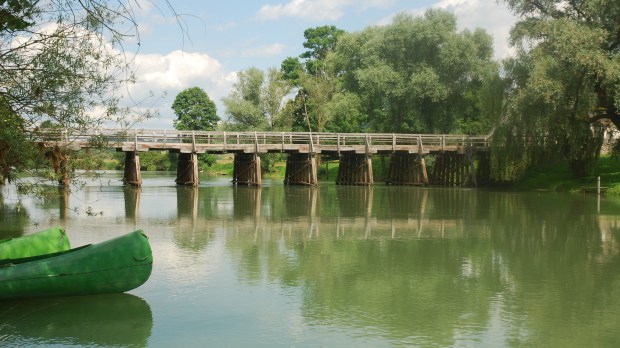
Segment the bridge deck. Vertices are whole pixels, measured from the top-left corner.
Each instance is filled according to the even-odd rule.
[[[46,146],[67,146],[74,149],[97,147],[115,148],[124,151],[166,150],[185,153],[348,153],[371,154],[401,152],[425,154],[434,152],[453,151],[464,153],[469,150],[485,151],[489,146],[489,136],[414,134],[361,133],[318,133],[296,132],[214,132],[163,130],[129,130],[101,129],[82,131],[72,131],[52,129],[40,129],[35,133],[36,139]]]

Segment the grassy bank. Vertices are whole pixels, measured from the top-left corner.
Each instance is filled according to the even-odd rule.
[[[584,189],[590,188],[591,189],[595,188],[597,184],[597,179],[600,175],[601,181],[601,186],[607,188],[607,194],[614,195],[620,195],[620,161],[609,156],[605,156],[600,158],[587,177],[580,179],[573,178],[571,174],[567,163],[557,163],[544,165],[533,168],[527,172],[523,179],[514,185],[515,189],[530,191],[536,190],[581,192]]]

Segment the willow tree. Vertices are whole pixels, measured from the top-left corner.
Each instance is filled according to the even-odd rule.
[[[592,0],[572,1],[550,0],[504,0],[519,18],[511,32],[511,40],[517,52],[516,56],[505,63],[506,76],[511,80],[505,114],[494,134],[493,173],[498,180],[515,180],[530,166],[543,161],[560,158],[568,161],[574,177],[584,177],[598,156],[602,142],[603,120],[620,130],[620,2]]]
[[[114,124],[127,126],[143,117],[149,117],[149,113],[133,113],[134,108],[122,106],[120,92],[129,90],[125,87],[134,81],[131,64],[131,54],[122,48],[127,38],[139,38],[133,8],[141,5],[136,1],[106,0],[102,1],[88,0],[76,2],[65,0],[38,1],[34,0],[10,0],[1,2],[0,14],[0,111],[2,123],[0,127],[0,163],[2,167],[1,181],[19,171],[34,169],[41,163],[36,160],[37,154],[32,152],[34,129],[43,124],[50,124],[60,128],[78,132],[90,128]],[[55,179],[55,173],[49,172],[49,179]]]
[[[481,108],[489,103],[481,103],[482,92],[498,75],[498,64],[492,60],[492,38],[482,29],[457,31],[455,15],[446,11],[431,9],[422,16],[415,16],[405,13],[398,14],[390,25],[369,27],[360,32],[344,34],[340,37],[333,53],[328,59],[333,70],[340,77],[341,85],[339,91],[356,95],[358,99],[349,97],[343,99],[354,109],[350,114],[367,115],[367,119],[355,121],[373,131],[386,132],[445,133],[466,131],[462,124],[495,116]],[[481,129],[467,129],[477,132],[489,130],[489,122]]]

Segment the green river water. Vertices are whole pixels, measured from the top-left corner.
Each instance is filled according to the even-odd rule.
[[[434,347],[457,346],[488,347],[620,347],[620,199],[574,194],[497,192],[486,190],[384,186],[348,187],[324,183],[317,188],[283,186],[280,181],[267,181],[262,188],[232,187],[229,178],[203,178],[199,188],[175,187],[173,173],[145,174],[142,189],[122,187],[119,173],[110,173],[67,196],[39,199],[20,196],[11,184],[0,188],[0,238],[16,237],[54,226],[64,227],[74,247],[99,242],[141,228],[149,235],[154,257],[153,273],[147,283],[129,293],[0,303],[0,347]]]

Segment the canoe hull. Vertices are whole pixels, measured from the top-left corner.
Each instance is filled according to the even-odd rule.
[[[117,293],[131,290],[143,284],[150,276],[152,269],[152,254],[148,239],[143,231],[139,230],[99,244],[86,246],[59,253],[23,259],[12,260],[0,265],[0,299],[10,299],[40,297],[51,297],[109,293]]]
[[[55,227],[29,235],[12,239],[0,240],[0,259],[14,259],[53,253],[71,249],[69,239],[63,229],[59,227]]]

